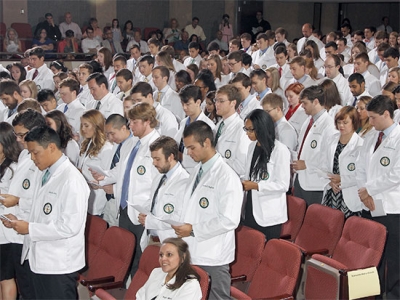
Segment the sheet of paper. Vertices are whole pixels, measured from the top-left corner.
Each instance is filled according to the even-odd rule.
[[[133,205],[133,208],[137,210],[138,211],[143,214],[148,215],[150,214],[150,211],[139,205]]]
[[[169,219],[164,219],[156,218],[159,220],[168,224],[175,226],[179,226],[184,225],[184,223]]]
[[[375,266],[370,268],[357,270],[348,272],[347,274],[348,278],[349,295],[349,299],[355,299],[362,298],[370,296],[379,295],[380,293],[380,285],[378,272]]]
[[[373,217],[386,216],[386,213],[383,206],[383,201],[380,199],[374,199],[375,209],[374,211],[371,211],[371,216]]]
[[[87,165],[89,168],[95,172],[100,174],[104,176],[107,176],[107,172],[100,167],[95,165],[92,165],[88,163]]]

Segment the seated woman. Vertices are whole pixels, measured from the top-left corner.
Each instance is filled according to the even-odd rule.
[[[4,39],[3,46],[4,51],[8,52],[9,53],[15,53],[22,52],[22,49],[21,42],[18,38],[18,34],[15,29],[11,28],[8,28],[7,31],[6,35]]]
[[[67,53],[66,59],[75,59],[75,56],[71,54],[74,53],[78,53],[79,51],[77,42],[75,38],[74,37],[74,32],[71,30],[67,30],[65,39],[59,42],[58,47],[58,52],[61,53]]]
[[[32,47],[39,47],[43,49],[46,53],[50,53],[54,52],[54,45],[53,43],[54,41],[47,37],[47,33],[46,29],[42,28],[39,33],[39,36],[35,37],[32,42]],[[46,60],[48,58],[54,57],[54,55],[52,55],[46,54],[45,56]]]
[[[164,240],[159,253],[159,258],[160,268],[156,268],[153,270],[144,286],[137,291],[136,300],[165,299],[184,300],[189,299],[197,300],[202,298],[202,294],[199,282],[200,277],[190,264],[190,254],[187,243],[180,238],[168,238]]]
[[[242,181],[243,190],[247,192],[247,200],[245,206],[243,225],[253,228],[263,233],[267,239],[280,238],[281,224],[287,221],[287,212],[286,193],[289,189],[290,177],[290,162],[291,156],[287,147],[275,139],[275,128],[273,120],[268,113],[263,110],[255,109],[246,116],[244,130],[251,141],[246,160],[246,174]]]

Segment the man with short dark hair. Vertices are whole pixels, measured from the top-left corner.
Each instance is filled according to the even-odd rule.
[[[252,54],[251,45],[252,40],[252,36],[248,33],[244,33],[240,35],[240,38],[241,44],[243,48],[241,50],[249,54],[250,55]]]
[[[86,34],[88,36],[84,39],[83,39],[81,43],[82,51],[84,53],[96,54],[98,49],[101,47],[100,43],[96,37],[95,39],[93,28],[89,25],[86,29]]]
[[[28,149],[35,164],[42,172],[34,188],[32,208],[28,219],[18,219],[12,214],[7,215],[12,221],[5,225],[10,226],[20,234],[24,236],[24,244],[21,257],[21,264],[28,260],[30,272],[28,279],[33,288],[33,299],[77,299],[76,279],[78,275],[77,271],[85,267],[85,248],[84,237],[88,202],[90,190],[84,177],[62,152],[60,146],[60,138],[54,130],[46,126],[32,128],[25,138]]]
[[[365,80],[365,88],[368,92],[370,95],[375,96],[381,93],[381,85],[379,80],[368,71],[369,59],[367,53],[360,53],[355,56],[354,63],[354,71],[357,73],[362,74]]]
[[[386,227],[388,232],[385,248],[379,268],[379,273],[381,289],[381,297],[385,294],[387,299],[400,299],[400,263],[399,259],[400,245],[400,205],[398,197],[400,193],[400,178],[399,174],[400,154],[400,129],[399,124],[393,121],[394,107],[392,100],[387,96],[380,95],[375,97],[368,103],[366,107],[370,125],[374,127],[376,131],[366,137],[359,157],[356,163],[356,176],[358,188],[358,194],[363,204],[362,216],[380,223]]]
[[[290,71],[293,76],[293,79],[289,80],[286,81],[286,86],[284,87],[284,91],[290,84],[297,82],[300,83],[305,87],[309,87],[318,83],[310,77],[310,76],[306,74],[305,70],[305,66],[306,62],[304,58],[300,56],[297,56],[292,59],[289,64],[290,66]]]
[[[365,88],[365,80],[363,76],[361,74],[357,73],[353,73],[348,79],[349,87],[351,92],[353,96],[353,99],[350,99],[347,103],[347,105],[351,106],[355,106],[359,98],[363,96],[367,96],[371,97],[371,96]]]
[[[45,16],[45,20],[37,25],[35,31],[34,36],[38,36],[42,29],[45,29],[47,33],[47,37],[55,42],[60,41],[62,37],[59,27],[55,24],[52,13],[46,13]]]
[[[195,121],[185,128],[183,136],[185,145],[188,149],[188,153],[198,164],[190,176],[186,186],[181,220],[185,224],[180,226],[172,226],[177,236],[183,238],[189,244],[192,262],[207,271],[211,278],[210,299],[230,299],[230,283],[229,264],[235,259],[235,230],[239,224],[242,204],[243,194],[239,178],[235,172],[230,168],[215,149],[213,141],[213,133],[210,127],[203,121]]]
[[[239,105],[237,112],[243,120],[244,120],[249,113],[255,109],[261,109],[260,103],[255,94],[250,93],[252,86],[252,82],[248,75],[241,73],[239,73],[231,79],[229,83],[238,89],[241,95],[242,100]]]
[[[133,75],[131,71],[127,69],[124,68],[116,72],[116,82],[118,87],[120,91],[117,95],[117,99],[118,98],[122,100],[127,96],[131,94],[131,92],[133,85]]]
[[[108,80],[109,82],[110,92],[116,95],[120,92],[119,86],[117,84],[116,76],[117,72],[123,69],[127,69],[127,61],[124,55],[120,54],[118,54],[113,57],[113,66],[114,72],[110,74]]]
[[[300,100],[304,109],[306,114],[310,116],[303,124],[299,135],[297,155],[298,160],[293,162],[292,167],[293,172],[297,173],[294,182],[294,195],[306,200],[307,204],[321,203],[324,187],[323,182],[319,179],[319,175],[315,171],[318,166],[318,158],[321,154],[321,146],[324,140],[333,134],[335,130],[333,119],[329,115],[324,107],[325,101],[324,91],[322,87],[316,85],[304,89],[300,95]]]
[[[192,19],[192,23],[186,26],[184,30],[185,31],[188,33],[189,37],[193,35],[194,34],[198,36],[199,41],[204,41],[206,40],[206,36],[205,35],[202,27],[198,25],[199,21],[199,18],[197,17],[193,17]]]
[[[228,52],[228,43],[222,40],[223,36],[222,32],[219,29],[216,34],[216,38],[212,41],[211,41],[207,47],[207,52],[208,50],[209,54],[218,54],[219,56],[219,52],[220,50]],[[217,44],[218,48],[219,49],[215,49],[216,48],[215,45],[213,47],[214,49],[209,49],[210,45],[213,45],[211,44]],[[218,50],[217,53],[212,53],[213,50]]]
[[[49,89],[54,90],[53,72],[48,68],[44,61],[45,57],[45,53],[43,49],[39,47],[33,47],[29,52],[29,56],[30,66],[33,68],[27,72],[26,79],[33,80],[37,86],[38,91],[44,88],[48,88]]]
[[[341,102],[344,107],[348,102],[351,101],[352,97],[348,82],[340,72],[339,70],[341,66],[341,61],[338,55],[334,54],[327,57],[324,63],[326,77],[330,79],[335,83],[341,98]]]
[[[88,84],[91,93],[94,99],[88,102],[86,106],[86,110],[93,109],[99,110],[103,115],[106,118],[112,114],[117,113],[123,116],[123,109],[122,102],[112,94],[108,90],[108,80],[103,74],[99,73],[93,73],[89,75],[86,81]]]
[[[113,39],[113,35],[112,28],[108,26],[105,26],[103,30],[103,34],[104,38],[102,42],[102,46],[110,50],[112,54],[113,55],[117,53],[123,53],[123,51],[120,42]]]
[[[276,62],[275,60],[274,53],[273,44],[269,44],[272,36],[273,31],[269,31],[269,35],[262,33],[258,34],[256,40],[259,50],[258,50],[252,54],[253,62],[253,68],[256,69],[260,69],[260,68],[265,71],[265,70]]]
[[[139,71],[141,75],[140,77],[136,78],[135,84],[136,83],[141,82],[145,82],[150,84],[154,92],[156,89],[152,76],[152,72],[155,62],[155,58],[150,55],[145,55],[141,57],[140,58],[138,64]]]
[[[4,80],[0,81],[0,98],[2,102],[7,108],[4,113],[0,115],[0,121],[4,121],[11,124],[17,113],[17,108],[19,104],[23,101],[21,94],[20,88],[17,83],[13,80],[9,79]]]
[[[286,85],[286,81],[293,79],[293,77],[290,71],[290,67],[287,60],[288,60],[288,54],[285,46],[278,46],[277,48],[276,46],[274,53],[276,64],[274,64],[270,67],[274,67],[279,70],[278,71],[280,75],[280,85],[283,89]]]
[[[370,27],[365,27],[364,32],[365,39],[363,40],[366,45],[366,46],[368,50],[371,50],[375,47],[375,43],[376,41],[374,36],[376,32],[376,28],[372,26],[368,26]]]
[[[52,90],[48,89],[42,89],[42,90],[38,92],[37,99],[41,107],[46,113],[57,108],[57,101]]]

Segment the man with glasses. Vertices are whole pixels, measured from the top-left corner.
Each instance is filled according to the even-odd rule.
[[[239,91],[241,95],[242,100],[238,107],[237,112],[243,120],[244,120],[249,113],[255,109],[261,109],[260,102],[257,100],[256,95],[250,93],[251,87],[251,81],[249,77],[245,74],[239,72],[229,83],[236,87]]]
[[[338,55],[334,54],[327,56],[327,57],[324,64],[326,77],[330,79],[335,82],[336,85],[341,98],[341,102],[344,107],[352,98],[352,95],[347,81],[341,73],[339,72],[340,66],[341,61]]]
[[[101,47],[100,42],[96,39],[94,35],[94,31],[92,27],[90,26],[88,26],[86,30],[87,38],[83,39],[82,42],[82,49],[83,53],[89,53],[93,54],[97,53],[97,50]]]
[[[217,114],[221,116],[222,118],[217,124],[214,130],[215,136],[215,145],[216,149],[221,155],[225,161],[239,176],[243,176],[245,173],[245,162],[248,149],[250,142],[246,134],[242,129],[244,125],[243,121],[237,113],[241,100],[241,95],[238,89],[232,85],[225,85],[217,90],[215,98],[215,105]]]
[[[231,72],[228,76],[231,79],[239,73],[245,73],[246,75],[246,71],[243,66],[242,59],[242,51],[232,51],[234,52],[230,52],[227,57],[228,61],[228,65]]]
[[[256,93],[256,96],[257,100],[261,101],[266,95],[272,92],[270,88],[268,87],[267,86],[267,81],[268,77],[264,71],[260,69],[256,69],[258,70],[254,70],[250,73],[251,83],[252,87]]]
[[[111,27],[108,26],[104,28],[104,35],[105,39],[102,42],[102,46],[109,49],[113,55],[117,53],[123,53],[123,51],[120,42],[113,40],[113,35]]]

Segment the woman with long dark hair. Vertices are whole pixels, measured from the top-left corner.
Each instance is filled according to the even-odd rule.
[[[275,129],[273,120],[268,113],[262,110],[256,109],[249,113],[245,119],[245,125],[243,128],[252,142],[250,145],[246,161],[246,171],[245,178],[242,180],[243,188],[246,193],[245,210],[243,224],[264,233],[267,239],[280,238],[281,224],[287,221],[287,216],[286,193],[289,189],[290,177],[290,153],[287,147],[275,139]]]
[[[163,242],[160,248],[159,257],[160,268],[154,268],[144,286],[137,291],[136,298],[137,300],[160,299],[191,299],[195,300],[203,298],[199,282],[200,277],[190,264],[190,254],[188,244],[180,238],[166,238]]]
[[[14,249],[13,244],[18,238],[18,234],[12,229],[0,225],[0,299],[16,299],[17,295],[17,290],[15,280],[15,272],[13,258]],[[0,122],[0,194],[7,194],[8,192],[9,186],[17,166],[18,159],[21,149],[15,137],[13,127],[9,124],[5,122]],[[8,208],[4,205],[0,205],[0,214],[15,214],[15,207]]]
[[[61,111],[57,110],[53,110],[46,114],[45,119],[48,126],[57,132],[60,138],[61,142],[61,149],[63,153],[67,156],[74,165],[77,165],[78,160],[80,151],[77,143],[74,139],[72,128],[65,116]]]

